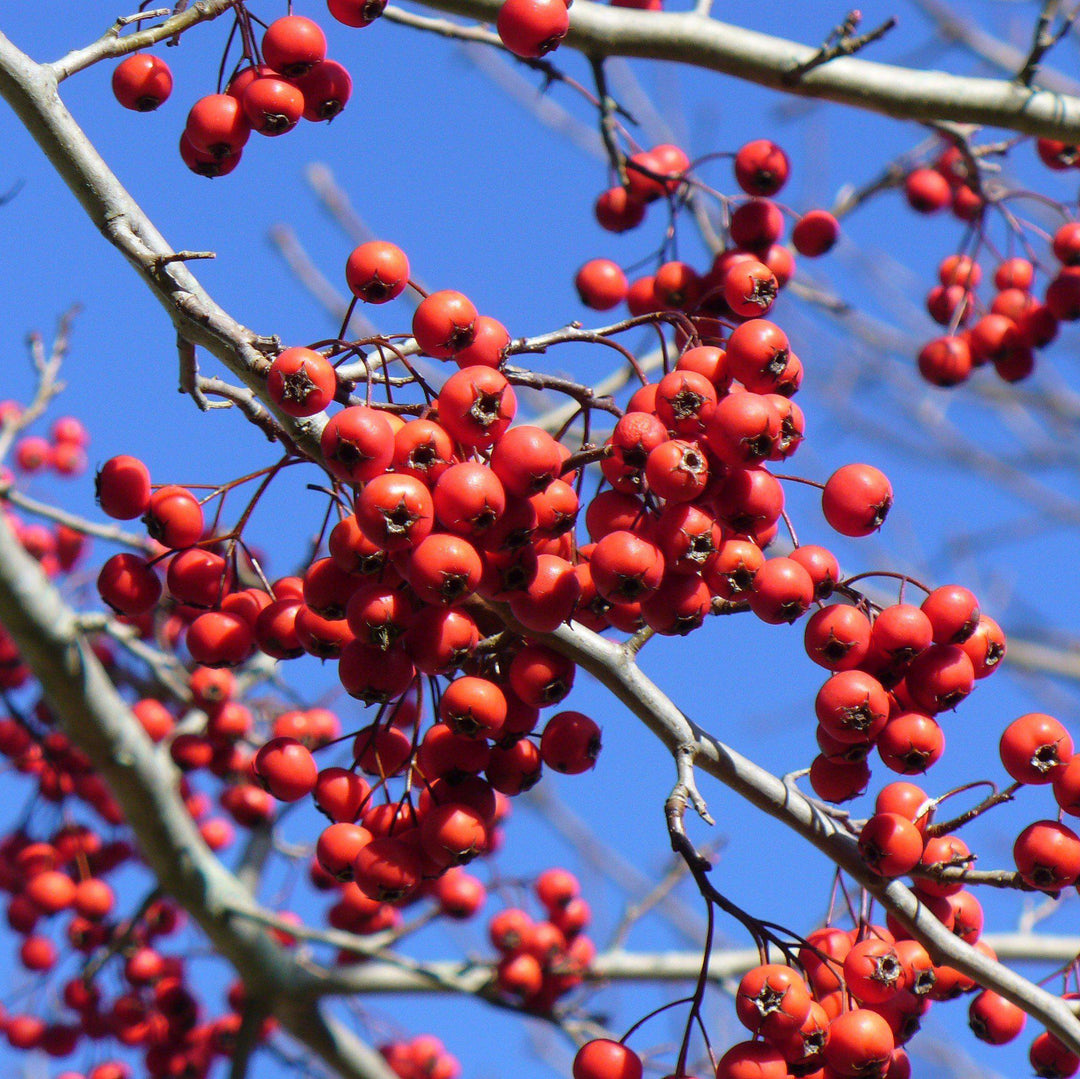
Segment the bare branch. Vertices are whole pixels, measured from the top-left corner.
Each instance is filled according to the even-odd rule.
[[[207,294],[184,262],[170,261],[176,253],[108,167],[58,96],[58,77],[49,66],[36,64],[0,33],[0,94],[8,102],[106,239],[122,253],[167,312],[181,338],[212,353],[252,391],[263,390],[269,362],[264,354],[279,347],[273,339],[262,337],[239,324]],[[280,412],[276,421],[288,433],[292,443],[314,459],[319,459],[318,436],[326,417],[296,420]],[[195,21],[226,9],[230,0],[201,0],[183,15]]]
[[[102,60],[124,56],[167,39],[175,40],[178,36],[198,23],[215,19],[233,6],[234,0],[198,0],[193,5],[156,26],[143,29],[120,37],[120,30],[133,21],[169,14],[166,8],[131,17],[120,18],[100,39],[90,45],[71,52],[48,66],[57,83]]]
[[[788,72],[816,56],[818,49],[690,13],[673,13],[614,8],[587,0],[578,0],[571,11],[571,27],[564,44],[592,56],[631,56],[684,63],[734,76],[778,90],[880,112],[898,119],[947,120],[997,127],[1071,141],[1080,135],[1080,98],[1020,86],[1011,80],[974,78],[918,70],[841,56],[809,72],[793,85],[784,82]],[[429,0],[428,6],[494,24],[501,0]]]

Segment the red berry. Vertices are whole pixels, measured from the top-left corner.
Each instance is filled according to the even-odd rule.
[[[866,536],[880,528],[892,504],[892,488],[886,476],[873,466],[862,464],[851,464],[838,469],[827,482],[822,493],[822,509],[827,522],[840,534],[853,537]]]
[[[127,520],[139,517],[147,510],[151,495],[150,471],[140,459],[126,455],[109,458],[98,472],[95,479],[95,494],[103,512],[115,519]]]
[[[124,108],[147,113],[156,109],[167,100],[171,93],[173,85],[172,75],[168,64],[158,57],[147,53],[137,53],[126,58],[114,69],[112,77],[112,89],[117,100]]]
[[[643,1068],[641,1060],[631,1049],[621,1043],[606,1039],[596,1039],[585,1044],[577,1051],[572,1068],[573,1079],[641,1079]]]
[[[516,55],[525,58],[538,58],[557,48],[569,29],[569,15],[564,0],[504,0],[499,10],[496,23],[497,32],[504,45]]]
[[[265,32],[262,41],[262,50],[265,63],[276,71],[290,78],[301,77],[317,64],[325,59],[327,45],[325,35],[316,22],[302,16],[289,15],[273,21]]]
[[[267,393],[283,411],[292,416],[303,417],[314,415],[322,411],[333,401],[337,386],[336,372],[330,362],[321,354],[308,348],[294,347],[286,349],[275,358],[267,377]]]

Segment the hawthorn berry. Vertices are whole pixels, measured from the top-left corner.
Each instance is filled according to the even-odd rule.
[[[311,122],[330,121],[344,109],[352,95],[352,80],[347,68],[335,61],[326,59],[314,65],[305,75],[294,78],[292,82],[303,95],[303,118]],[[368,6],[374,6],[379,0],[369,0]]]
[[[249,137],[251,126],[239,100],[228,94],[214,94],[199,99],[189,112],[184,134],[192,149],[218,162],[239,154]]]
[[[137,53],[125,58],[114,70],[112,76],[112,90],[118,102],[127,109],[142,112],[154,111],[169,98],[173,87],[173,78],[168,64],[158,57],[148,53]]]
[[[337,386],[337,377],[334,368],[323,355],[311,349],[295,347],[286,349],[275,358],[267,375],[267,393],[289,415],[303,417],[314,415],[322,411],[333,401]]]
[[[842,467],[831,475],[822,492],[822,510],[827,522],[842,535],[857,537],[869,535],[880,528],[892,504],[893,494],[891,484],[884,474],[872,466],[864,464],[850,464]]]
[[[833,215],[823,210],[813,210],[804,215],[795,225],[792,232],[792,242],[798,252],[807,257],[817,257],[828,252],[835,244],[839,236],[839,224]]]
[[[102,511],[114,519],[128,520],[140,517],[148,507],[151,495],[150,471],[140,459],[127,455],[118,455],[105,462],[95,476],[95,494]]]
[[[603,311],[611,309],[625,300],[629,287],[626,276],[618,265],[611,260],[598,258],[587,262],[579,269],[575,278],[575,286],[582,303],[593,310]],[[558,3],[562,0],[552,0]]]
[[[576,711],[563,711],[548,720],[541,738],[540,749],[544,764],[556,771],[566,774],[580,774],[594,767],[601,748],[601,734],[599,726],[590,718]]]
[[[505,377],[494,368],[479,366],[460,369],[448,378],[439,393],[438,400],[439,422],[456,441],[467,447],[487,448],[493,446],[508,429],[516,413],[517,403],[513,389]]]
[[[288,15],[274,21],[267,27],[262,40],[262,55],[267,65],[288,78],[302,77],[325,58],[327,45],[324,32],[313,20],[297,15]]]
[[[569,17],[567,7],[563,0],[503,0],[496,21],[497,32],[504,45],[517,56],[533,59],[538,58],[557,48],[569,29]]]
[[[303,114],[305,106],[304,95],[296,86],[282,78],[272,76],[254,79],[244,90],[240,98],[245,117],[253,130],[267,136],[279,136],[292,130]]]
[[[350,27],[360,28],[368,26],[381,15],[386,5],[386,0],[327,0],[327,4],[330,14],[338,21]]]
[[[296,739],[285,737],[276,737],[264,744],[256,754],[252,768],[253,776],[279,801],[294,802],[307,796],[314,788],[319,776],[318,768],[309,750]]]
[[[621,1043],[606,1039],[595,1039],[584,1044],[578,1051],[574,1059],[572,1069],[573,1079],[641,1079],[643,1072],[642,1060],[630,1049]]]
[[[347,261],[345,273],[348,287],[354,295],[368,303],[381,304],[395,298],[403,292],[409,281],[410,269],[408,258],[398,246],[386,241],[369,241],[354,248]]]

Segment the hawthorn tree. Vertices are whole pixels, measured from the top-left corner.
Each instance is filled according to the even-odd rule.
[[[15,972],[4,992],[3,1028],[13,1057],[69,1079],[303,1072],[410,1079],[473,1070],[476,1033],[505,1014],[560,1034],[537,1052],[577,1079],[664,1075],[873,1077],[957,1071],[941,1037],[917,1032],[930,1007],[1048,1077],[1080,1069],[1077,954],[1066,903],[1080,875],[1080,773],[1069,732],[1076,666],[1067,621],[1077,588],[1057,531],[1076,522],[1076,401],[1068,382],[1069,323],[1080,317],[1080,228],[1073,203],[1080,90],[1048,64],[1072,47],[1074,11],[1043,3],[1018,45],[936,4],[922,3],[924,37],[960,42],[954,75],[918,67],[896,20],[841,13],[801,44],[692,11],[556,0],[450,0],[416,11],[351,0],[292,5],[200,0],[126,14],[96,37],[84,12],[6,16],[0,39],[0,91],[17,121],[8,134],[35,162],[7,195],[9,277],[50,281],[45,301],[64,310],[54,340],[29,337],[31,383],[13,378],[0,429],[5,515],[0,525],[1,745],[12,795],[0,861]],[[678,106],[656,108],[626,57],[684,64],[687,109],[718,93],[752,118],[680,140]],[[317,227],[280,177],[339,142],[340,157],[305,174],[337,230],[312,253],[290,223]],[[843,185],[833,194],[798,179],[823,168],[821,101],[841,105]],[[499,145],[510,116],[467,86],[483,72],[531,112],[527,136]],[[810,140],[762,109],[797,99]],[[358,163],[371,190],[361,219],[347,197]],[[468,998],[467,1026],[426,1005],[434,999]],[[8,322],[43,295],[20,286]],[[758,99],[716,73],[780,92]],[[437,66],[464,49],[470,73]],[[251,239],[270,227],[278,260]],[[418,143],[417,111],[439,111]],[[102,236],[72,225],[75,204]],[[514,153],[538,173],[526,189]],[[182,400],[163,400],[177,370]]]

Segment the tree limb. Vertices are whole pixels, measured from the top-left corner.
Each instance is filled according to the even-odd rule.
[[[565,625],[543,639],[595,677],[659,738],[674,756],[692,747],[695,766],[716,778],[753,805],[792,829],[858,882],[924,944],[938,963],[949,964],[1017,1004],[1056,1034],[1075,1052],[1080,1052],[1080,1023],[1064,1001],[998,963],[990,960],[957,937],[921,905],[914,893],[899,880],[888,882],[871,873],[859,855],[855,839],[793,787],[718,740],[691,720],[642,672],[626,649],[576,624]]]
[[[795,83],[785,81],[791,71],[814,61],[819,49],[711,19],[694,12],[670,13],[610,7],[587,0],[579,0],[571,9],[570,30],[563,44],[593,57],[625,56],[672,61],[712,70],[785,92],[840,103],[910,120],[951,120],[1053,137],[1068,142],[1080,137],[1080,98],[1022,86],[1011,80],[964,77],[936,71],[925,71],[841,56],[808,71]],[[494,24],[502,0],[426,0],[426,6]]]

